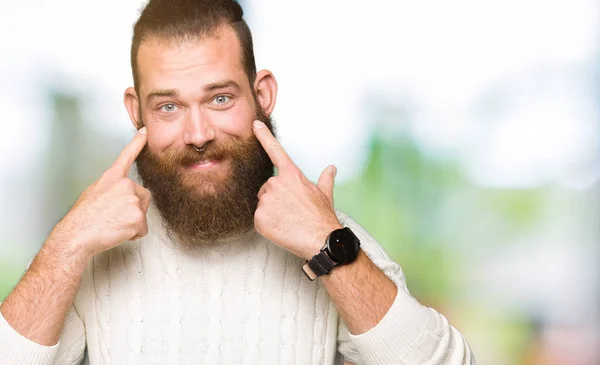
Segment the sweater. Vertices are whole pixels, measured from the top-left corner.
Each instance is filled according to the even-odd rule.
[[[303,260],[270,242],[254,231],[238,238],[183,250],[167,236],[156,208],[151,205],[147,216],[149,233],[139,240],[127,242],[93,257],[84,273],[80,286],[66,320],[59,342],[53,346],[42,346],[19,335],[0,314],[0,364],[63,364],[327,364],[341,364],[344,360],[358,364],[474,364],[469,346],[463,336],[436,311],[421,305],[410,295],[400,266],[391,260],[377,242],[361,227],[346,215],[338,211],[338,217],[343,226],[350,227],[361,241],[361,247],[367,255],[398,287],[398,293],[391,307],[381,321],[366,333],[354,335],[349,332],[320,280],[309,281],[301,271]]]

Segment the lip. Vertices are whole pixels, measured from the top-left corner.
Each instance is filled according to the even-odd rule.
[[[217,166],[221,163],[217,160],[208,160],[206,161],[201,161],[197,163],[193,164],[188,167],[189,170],[204,170],[212,168]]]

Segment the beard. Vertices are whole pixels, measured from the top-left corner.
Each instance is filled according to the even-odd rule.
[[[152,200],[163,219],[163,227],[169,237],[185,247],[191,247],[219,240],[231,239],[245,234],[252,230],[254,225],[254,215],[258,202],[258,193],[263,184],[275,173],[273,164],[259,141],[253,136],[247,139],[236,137],[230,137],[226,140],[214,140],[207,143],[204,150],[198,153],[192,145],[187,145],[183,148],[167,150],[162,156],[157,155],[146,145],[136,160],[137,169],[142,183],[152,194]],[[195,172],[187,169],[200,161],[211,160],[223,165],[217,167],[219,171]],[[272,121],[256,103],[257,119],[262,120],[274,134]]]

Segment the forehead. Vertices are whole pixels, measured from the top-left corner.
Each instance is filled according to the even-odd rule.
[[[185,89],[186,85],[196,85],[196,87],[216,82],[225,79],[231,79],[244,86],[248,81],[241,62],[241,47],[235,33],[228,27],[220,27],[217,31],[210,35],[200,38],[192,38],[184,40],[164,40],[156,38],[149,39],[141,43],[138,52],[137,63],[140,80],[140,92],[143,96],[153,89]]]

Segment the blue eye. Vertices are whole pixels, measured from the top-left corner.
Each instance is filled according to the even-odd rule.
[[[230,96],[220,95],[214,98],[214,102],[217,104],[223,104],[230,100]]]
[[[160,110],[167,112],[172,112],[177,108],[174,103],[169,103],[160,107]]]

